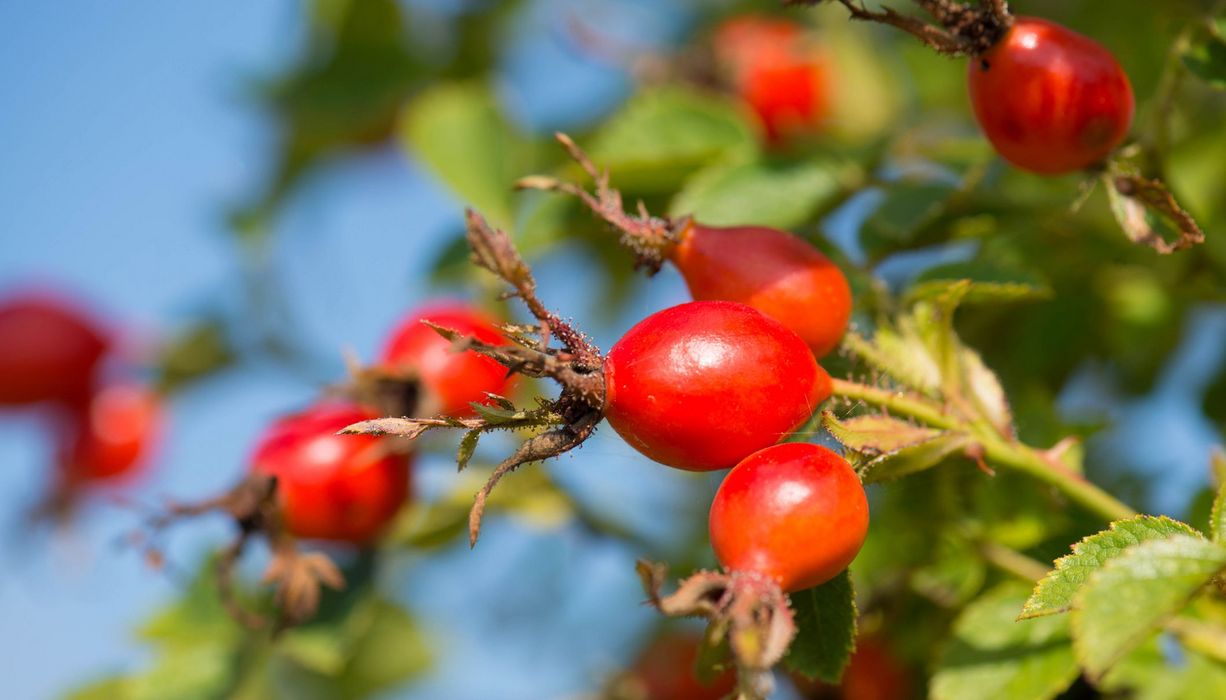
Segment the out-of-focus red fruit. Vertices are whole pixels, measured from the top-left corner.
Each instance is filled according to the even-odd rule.
[[[487,393],[502,394],[508,389],[508,370],[494,360],[473,351],[453,352],[451,343],[421,321],[428,321],[494,345],[502,345],[506,342],[495,321],[475,308],[459,303],[439,303],[420,308],[399,324],[387,342],[381,358],[384,368],[393,372],[410,372],[419,380],[428,396],[443,414],[458,417],[473,415],[472,402],[487,403]]]
[[[847,279],[839,268],[809,243],[785,231],[761,226],[715,227],[692,223],[680,233],[678,244],[667,253],[682,275],[695,300],[726,300],[746,304],[773,318],[798,334],[820,359],[836,347],[845,333],[851,315],[852,298]]]
[[[872,637],[863,637],[858,640],[856,649],[844,673],[841,687],[843,700],[905,700],[914,697],[910,676],[907,670],[881,641]]]
[[[1017,17],[1004,36],[990,50],[972,59],[968,67],[968,81],[971,100],[979,124],[1000,155],[1017,167],[1043,174],[1063,174],[1092,166],[1102,162],[1127,135],[1135,109],[1134,95],[1128,77],[1112,53],[1093,40],[1055,23],[1035,18]]]
[[[92,481],[112,480],[133,475],[147,462],[159,439],[163,419],[161,401],[155,393],[142,386],[121,384],[103,389],[93,396],[84,412],[72,416],[73,427],[69,444],[63,452],[62,466],[66,480],[70,483]]]
[[[48,294],[30,293],[12,298],[0,304],[0,405],[25,405],[46,401],[55,401],[80,404],[88,399],[93,385],[96,370],[110,343],[107,335],[87,313],[70,302]]]
[[[804,28],[786,20],[753,16],[741,16],[725,22],[716,29],[713,39],[716,58],[727,72],[737,93],[761,120],[769,143],[777,143],[789,137],[816,131],[829,113],[829,61]]]
[[[337,435],[338,431],[351,424],[378,417],[364,409],[342,403],[325,403],[277,421],[265,432],[254,453],[251,465],[253,472],[277,477],[277,491],[286,525],[290,532],[299,537],[362,544],[369,542],[383,531],[409,496],[409,457],[390,452],[387,440],[367,435]]]
[[[642,651],[630,671],[631,677],[645,692],[645,700],[719,700],[729,695],[735,688],[735,677],[731,671],[726,671],[707,684],[700,682],[695,673],[697,660],[702,640],[698,634],[671,633],[658,636]]]

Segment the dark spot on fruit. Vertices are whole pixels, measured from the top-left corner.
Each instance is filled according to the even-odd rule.
[[[990,68],[990,62],[986,59],[980,59],[980,64],[981,70],[987,72]]]

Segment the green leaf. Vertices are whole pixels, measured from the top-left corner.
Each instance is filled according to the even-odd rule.
[[[102,679],[77,688],[64,695],[64,700],[127,700],[130,696],[130,679],[120,676]]]
[[[1226,539],[1226,484],[1223,484],[1218,490],[1213,502],[1210,515],[1209,532],[1210,537],[1214,542],[1223,543]]]
[[[842,420],[837,419],[831,411],[822,411],[822,426],[843,445],[855,451],[873,455],[887,453],[929,440],[938,434],[937,430],[915,425],[903,420],[883,415],[872,415],[858,416]]]
[[[936,466],[947,458],[968,446],[972,441],[968,434],[953,432],[943,432],[927,440],[892,451],[862,462],[856,466],[863,483],[872,483],[896,479]]]
[[[949,183],[941,182],[904,180],[889,184],[885,191],[884,200],[863,226],[862,235],[872,250],[887,244],[891,247],[910,241],[921,226],[935,218],[944,208],[946,203],[955,192],[955,188]]]
[[[391,601],[374,597],[355,614],[355,621],[363,623],[363,632],[351,645],[349,659],[337,681],[339,691],[335,697],[359,699],[369,697],[398,685],[424,672],[432,662],[429,647],[423,632],[408,612]]]
[[[520,138],[502,116],[492,95],[486,87],[468,84],[444,84],[436,87],[416,97],[401,117],[399,132],[401,143],[411,156],[424,165],[464,203],[477,209],[496,227],[509,229],[514,222],[512,200],[514,180],[526,170],[525,151]]]
[[[940,386],[941,370],[921,338],[914,331],[913,325],[907,317],[899,318],[900,324],[898,330],[884,326],[877,329],[871,341],[853,332],[847,332],[843,344],[849,351],[904,385],[930,396],[935,395]]]
[[[819,161],[807,160],[802,162],[778,163],[756,161],[713,165],[691,177],[671,203],[670,211],[673,216],[691,215],[706,224],[719,226],[748,225],[771,226],[785,229],[797,226],[807,221],[818,207],[839,192],[839,183],[833,168]]]
[[[1196,531],[1184,524],[1163,516],[1143,516],[1115,522],[1108,529],[1087,537],[1072,546],[1072,553],[1056,560],[1054,569],[1040,581],[1022,609],[1021,619],[1064,612],[1071,608],[1077,591],[1084,585],[1092,573],[1137,544],[1148,541],[1163,539],[1178,535],[1197,536]]]
[[[809,679],[818,679],[828,683],[838,683],[854,648],[857,614],[853,589],[849,573],[845,570],[833,579],[821,585],[791,594],[790,598],[795,615],[797,634],[783,661],[787,668]]]
[[[1191,72],[1215,88],[1226,91],[1226,41],[1220,32],[1216,30],[1206,33],[1204,37],[1190,46],[1182,57],[1183,62]]]
[[[481,434],[479,430],[471,430],[464,435],[460,442],[457,455],[457,466],[458,470],[463,470],[467,466],[473,455],[478,445]]]
[[[756,137],[739,105],[729,100],[687,90],[673,88],[641,93],[633,98],[596,133],[589,152],[596,163],[609,170],[617,187],[633,191],[674,191],[680,182],[694,170],[723,157],[734,149],[756,150]]]
[[[1226,665],[1185,648],[1183,662],[1177,665],[1170,663],[1162,652],[1158,637],[1154,636],[1125,656],[1104,677],[1097,686],[1104,691],[1138,700],[1185,700],[1189,698],[1213,698],[1226,697]]]
[[[1053,291],[1036,276],[1022,271],[1006,269],[976,261],[937,266],[925,271],[907,291],[903,301],[908,305],[921,301],[932,301],[946,293],[954,286],[967,285],[959,301],[964,304],[997,304],[1020,301],[1038,300],[1051,298]]]
[[[976,547],[964,538],[955,536],[947,531],[938,535],[936,547],[932,554],[932,560],[914,571],[911,577],[911,588],[945,608],[956,608],[966,602],[980,590],[987,572],[985,564]]]
[[[1214,576],[1226,568],[1226,549],[1197,536],[1178,534],[1165,539],[1153,540],[1133,546],[1095,572],[1077,595],[1072,620],[1075,648],[1083,666],[1092,676],[1100,677],[1122,656],[1143,642],[1169,617],[1180,611]]]
[[[226,327],[218,320],[207,320],[178,331],[160,350],[157,362],[157,385],[162,392],[172,392],[180,390],[193,383],[230,366],[236,360],[236,354],[228,337]]]
[[[963,346],[958,349],[958,357],[961,368],[963,384],[979,414],[991,424],[1001,435],[1014,436],[1013,416],[1005,393],[996,374],[986,366],[979,354],[971,349]]]
[[[1043,700],[1054,697],[1070,686],[1079,674],[1070,642],[1068,618],[1062,617],[1020,621],[1015,620],[1016,610],[1028,594],[1025,585],[1009,583],[996,587],[966,607],[954,623],[952,639],[943,651],[937,671],[932,680],[931,697],[937,700]]]

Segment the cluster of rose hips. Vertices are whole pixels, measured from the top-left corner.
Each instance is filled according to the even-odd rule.
[[[655,462],[689,471],[727,470],[708,514],[711,545],[725,572],[696,576],[686,587],[700,591],[688,605],[654,597],[665,612],[702,613],[729,623],[734,654],[743,670],[762,670],[777,661],[793,632],[785,594],[825,583],[844,570],[856,556],[868,531],[868,505],[859,477],[843,457],[817,444],[784,441],[804,425],[832,392],[832,381],[817,361],[837,346],[849,322],[852,301],[845,275],[817,249],[790,233],[760,226],[714,227],[686,218],[673,220],[625,212],[620,195],[569,139],[559,138],[596,182],[596,193],[548,177],[526,178],[520,186],[572,193],[615,229],[648,271],[670,262],[680,271],[694,300],[650,315],[628,331],[603,355],[534,299],[535,282],[506,237],[470,215],[470,241],[479,262],[508,281],[539,321],[534,341],[464,305],[429,306],[411,315],[394,331],[376,367],[358,372],[346,397],[325,399],[268,427],[253,452],[249,480],[221,498],[179,509],[178,515],[220,508],[234,514],[245,537],[261,529],[273,534],[275,554],[294,537],[366,545],[379,536],[411,495],[411,448],[376,419],[387,414],[480,431],[484,425],[474,406],[500,400],[513,373],[556,378],[564,387],[562,398],[546,407],[559,426],[503,465],[508,469],[576,447],[603,417],[626,442]],[[1010,18],[971,60],[968,77],[976,117],[998,152],[1019,167],[1045,174],[1070,172],[1100,164],[1126,135],[1133,113],[1132,89],[1115,59],[1097,43],[1042,19]],[[0,405],[53,404],[65,427],[57,467],[65,484],[113,478],[137,467],[156,433],[160,411],[152,392],[127,384],[105,385],[99,371],[111,343],[108,334],[75,307],[47,297],[24,297],[0,306]],[[757,114],[771,143],[818,127],[827,109],[828,72],[822,54],[794,24],[744,17],[722,25],[716,32],[717,58],[736,91]],[[314,559],[300,559],[319,582],[333,583],[338,575]],[[286,559],[273,566],[286,580]],[[551,333],[564,347],[550,348]]]
[[[0,407],[42,410],[54,438],[54,483],[45,506],[51,514],[64,515],[84,489],[92,484],[116,483],[134,475],[148,459],[158,438],[163,415],[158,394],[139,382],[111,376],[117,371],[125,374],[129,368],[113,366],[120,363],[113,333],[81,306],[58,294],[26,291],[12,296],[0,304]]]
[[[1015,166],[1038,174],[1059,175],[1100,166],[1127,136],[1136,105],[1130,82],[1116,58],[1097,42],[1051,21],[1029,17],[996,17],[967,8],[958,10],[959,3],[946,3],[951,9],[937,17],[952,26],[976,30],[975,39],[959,52],[969,54],[968,87],[975,118],[998,153]],[[727,20],[714,29],[711,39],[716,61],[732,92],[756,115],[769,145],[778,145],[790,139],[819,132],[829,115],[833,80],[837,73],[830,58],[810,31],[788,19],[747,15]],[[883,16],[855,8],[853,18],[881,21]]]

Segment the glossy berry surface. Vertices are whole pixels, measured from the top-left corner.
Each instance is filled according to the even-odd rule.
[[[978,123],[999,154],[1017,167],[1042,174],[1063,174],[1101,163],[1127,135],[1135,109],[1132,87],[1119,62],[1106,48],[1089,38],[1043,19],[1017,17],[1013,26],[990,50],[969,62],[968,77],[970,97]]]
[[[729,570],[756,572],[774,579],[786,593],[822,584],[844,570],[858,554],[867,533],[869,512],[865,492],[856,474],[844,459],[827,448],[807,443],[787,443],[772,446],[750,455],[729,472],[714,497],[709,516],[709,529],[712,546],[720,563]]]
[[[148,460],[155,448],[160,435],[163,416],[161,401],[155,393],[141,386],[122,384],[104,388],[92,397],[85,412],[72,418],[74,424],[69,445],[62,455],[62,465],[68,482],[110,480],[135,474]]]
[[[696,666],[702,638],[699,634],[677,632],[658,635],[642,651],[630,671],[632,681],[635,685],[636,697],[639,692],[644,700],[720,700],[730,695],[735,688],[735,678],[731,670],[726,671],[706,684],[697,679]]]
[[[88,400],[97,366],[109,347],[109,341],[105,333],[88,314],[69,302],[50,295],[28,294],[0,303],[0,404],[21,405],[47,401],[57,401],[81,404]]]
[[[409,466],[407,458],[389,452],[387,441],[368,435],[337,435],[337,431],[353,423],[377,417],[363,409],[343,404],[322,404],[278,421],[263,435],[252,458],[252,470],[256,473],[275,476],[278,480],[277,491],[286,525],[290,532],[303,538],[365,543],[380,534],[409,496]]]
[[[841,270],[809,243],[789,233],[768,227],[712,227],[692,224],[682,231],[679,242],[670,252],[670,258],[682,274],[695,300],[726,300],[746,304],[777,320],[798,334],[818,357],[826,355],[837,346],[846,331],[852,308],[851,288]]]
[[[801,338],[778,322],[745,305],[726,301],[698,301],[675,306],[651,315],[629,330],[608,352],[604,369],[606,388],[605,417],[622,438],[646,456],[665,465],[688,470],[703,471],[730,467],[752,452],[775,443],[802,424],[831,393],[831,382]]]
[[[432,409],[426,413],[440,413],[456,417],[473,415],[472,402],[486,403],[486,392],[500,394],[507,390],[508,378],[507,369],[495,361],[472,351],[457,353],[452,350],[450,342],[421,322],[425,320],[492,344],[500,345],[506,342],[493,319],[473,308],[459,303],[426,306],[413,313],[400,324],[389,339],[382,355],[382,365],[392,371],[410,373],[421,382]]]
[[[792,136],[817,131],[829,112],[829,78],[828,61],[802,26],[775,18],[743,16],[728,21],[718,27],[713,37],[716,59],[727,73],[737,94],[761,121],[768,143],[777,143]]]

